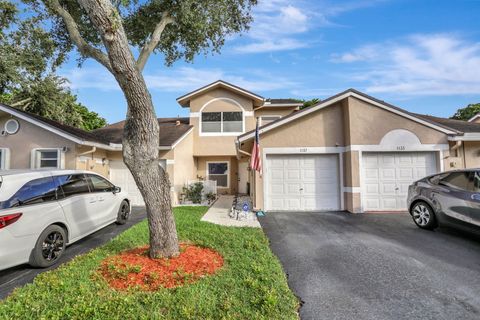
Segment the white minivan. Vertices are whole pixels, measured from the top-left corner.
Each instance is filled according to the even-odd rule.
[[[0,270],[21,264],[26,263],[36,267],[47,267],[56,263],[68,245],[112,223],[125,224],[130,215],[130,205],[126,193],[101,176],[91,172],[75,170],[29,171],[10,170],[0,172]]]

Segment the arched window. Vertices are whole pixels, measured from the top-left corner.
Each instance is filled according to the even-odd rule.
[[[201,110],[200,129],[200,134],[205,135],[237,135],[244,132],[244,116],[245,116],[243,107],[237,101],[227,98],[218,98],[211,100],[203,106]]]

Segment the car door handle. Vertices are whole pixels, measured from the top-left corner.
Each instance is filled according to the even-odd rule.
[[[472,200],[480,201],[480,194],[476,193],[474,194],[472,194],[471,197]]]
[[[98,201],[101,202],[105,200],[105,198],[99,198]]]

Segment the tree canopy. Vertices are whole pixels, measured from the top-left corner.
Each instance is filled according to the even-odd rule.
[[[43,16],[30,16],[26,19],[21,17],[26,15],[13,3],[0,0],[0,101],[26,111],[69,125],[88,130],[92,130],[106,125],[106,120],[79,103],[76,96],[67,88],[67,79],[53,75],[56,68],[64,62],[68,48],[62,45],[68,45],[55,40],[51,33],[44,29],[42,22]]]
[[[16,89],[9,93],[0,96],[0,101],[22,110],[68,125],[80,128],[88,131],[103,127],[107,124],[106,120],[77,101],[77,97],[71,93],[65,83],[67,80],[63,78],[54,76],[49,76],[29,83],[25,83],[18,89]]]
[[[480,103],[475,103],[477,104],[470,104],[463,108],[458,109],[455,114],[451,117],[451,119],[462,120],[467,121],[477,114],[480,113]]]

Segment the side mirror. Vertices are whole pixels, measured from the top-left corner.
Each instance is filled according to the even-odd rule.
[[[121,192],[121,188],[117,186],[115,186],[112,191],[114,194],[119,193]]]

